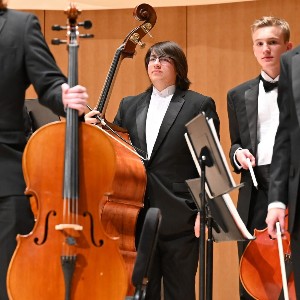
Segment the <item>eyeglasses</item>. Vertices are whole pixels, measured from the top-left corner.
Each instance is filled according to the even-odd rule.
[[[149,59],[149,64],[154,64],[158,60],[159,63],[163,65],[170,64],[172,62],[172,58],[171,57],[163,56],[158,57],[154,56],[150,56]]]

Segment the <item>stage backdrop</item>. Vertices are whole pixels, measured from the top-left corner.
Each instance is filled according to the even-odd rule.
[[[135,57],[124,59],[119,70],[107,111],[107,119],[112,121],[122,97],[139,93],[145,90],[149,84],[146,74],[143,60],[147,47],[156,42],[166,40],[174,40],[182,46],[187,55],[189,66],[189,77],[192,82],[191,88],[206,95],[212,96],[216,103],[221,122],[221,143],[227,157],[230,145],[228,129],[226,95],[228,90],[242,82],[255,77],[259,74],[260,69],[253,55],[250,28],[251,23],[256,19],[264,15],[272,15],[284,18],[291,24],[291,38],[295,45],[300,42],[300,27],[299,23],[300,5],[299,0],[265,0],[225,4],[193,6],[163,7],[155,8],[157,15],[157,22],[151,33],[144,38],[146,49],[137,48]],[[130,31],[141,24],[132,17],[133,7],[129,9],[105,10],[84,10],[78,19],[81,21],[89,19],[93,22],[93,28],[87,32],[95,34],[94,39],[80,40],[79,57],[79,83],[88,88],[90,106],[95,105],[99,96],[115,52]],[[238,300],[238,283],[239,271],[236,246],[234,242],[214,244],[213,300]],[[65,45],[55,46],[50,45],[53,38],[65,38],[65,32],[53,32],[50,27],[55,24],[66,25],[66,17],[62,11],[34,11],[40,19],[47,40],[60,68],[67,74],[67,53]],[[27,95],[28,99],[36,96],[34,92],[31,88]],[[232,193],[232,198],[236,203],[236,193]],[[238,176],[234,177],[238,181]]]

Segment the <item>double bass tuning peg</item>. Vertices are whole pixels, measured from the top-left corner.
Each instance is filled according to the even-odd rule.
[[[139,41],[138,44],[142,49],[145,48],[146,44],[142,41]]]
[[[130,36],[130,41],[134,43],[134,44],[138,44],[141,48],[144,48],[146,44],[141,40],[140,39],[140,35],[137,33],[135,33]]]

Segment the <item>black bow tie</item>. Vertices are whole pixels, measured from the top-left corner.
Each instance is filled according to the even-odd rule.
[[[274,88],[278,87],[278,81],[272,82],[270,82],[266,80],[261,76],[260,77],[260,78],[263,83],[264,88],[266,93],[267,93],[273,90]]]

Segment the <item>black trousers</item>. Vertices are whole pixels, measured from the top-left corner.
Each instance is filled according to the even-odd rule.
[[[189,234],[189,235],[169,240],[163,240],[159,239],[152,266],[151,273],[151,278],[148,284],[146,298],[148,300],[161,300],[161,278],[163,281],[163,290],[164,300],[195,300],[195,278],[198,266],[199,248],[199,240],[195,238],[194,233]]]
[[[8,300],[6,285],[7,272],[11,258],[13,254],[16,247],[16,238],[17,234],[27,234],[33,229],[34,223],[34,217],[30,206],[30,202],[27,196],[11,196],[9,197],[1,197],[0,200],[0,269],[0,300]]]

